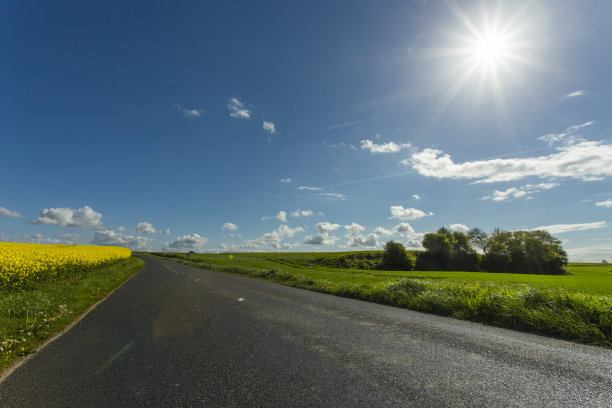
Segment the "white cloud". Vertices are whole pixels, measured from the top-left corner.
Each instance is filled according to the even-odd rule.
[[[134,231],[135,233],[142,234],[155,234],[156,232],[155,228],[150,223],[146,222],[142,222],[138,223]]]
[[[4,217],[19,218],[21,217],[21,214],[19,212],[10,210],[4,207],[0,206],[0,217]]]
[[[359,234],[363,231],[365,230],[365,228],[359,224],[354,222],[350,225],[345,225],[344,228],[347,232],[346,236],[351,237],[357,236]]]
[[[250,119],[251,115],[251,111],[245,108],[242,102],[236,98],[231,98],[229,103],[227,106],[230,111],[230,116],[234,118],[246,119]]]
[[[572,92],[571,92],[565,95],[566,98],[570,98],[580,96],[584,94],[585,93],[584,90],[577,90]]]
[[[179,105],[177,105],[177,108],[183,115],[184,116],[188,118],[198,118],[202,115],[202,110],[200,109],[186,109],[182,107]]]
[[[588,246],[590,247],[574,248],[565,248],[570,262],[601,262],[602,259],[606,259],[608,262],[612,262],[612,246]]]
[[[117,233],[111,230],[97,231],[90,239],[90,243],[97,245],[112,246],[120,246],[128,248],[135,251],[140,251],[149,250],[153,241],[152,238],[127,235]]]
[[[313,211],[309,210],[302,210],[298,209],[290,213],[290,215],[293,217],[304,217],[311,216],[313,215]]]
[[[200,236],[199,234],[193,234],[189,235],[185,235],[174,240],[174,241],[163,243],[163,250],[167,252],[182,252],[195,251],[200,250],[203,245],[205,245],[208,240],[208,238]]]
[[[347,244],[347,246],[352,247],[375,247],[379,245],[378,238],[377,234],[370,234],[366,237],[360,234],[351,238]]]
[[[282,178],[280,179],[281,183],[288,184],[292,183],[292,179],[290,178]]]
[[[345,199],[346,201],[346,197],[344,194],[338,193],[319,193],[318,195],[322,197],[326,198],[330,200],[335,200],[335,199],[344,201]]]
[[[607,201],[597,202],[596,201],[596,206],[610,208],[612,207],[612,200],[605,200]]]
[[[371,153],[396,153],[402,150],[411,148],[411,143],[399,144],[399,145],[393,142],[390,142],[382,144],[376,144],[370,140],[361,140],[361,149],[365,149],[370,150]]]
[[[363,120],[359,120],[357,121],[349,122],[333,125],[328,127],[327,129],[330,130],[346,127],[351,126],[365,122]]]
[[[504,201],[508,200],[513,198],[516,199],[520,198],[529,199],[533,198],[532,194],[539,192],[542,190],[551,189],[560,185],[557,183],[541,183],[537,185],[528,184],[524,186],[518,187],[513,187],[503,191],[496,190],[490,195],[482,197],[483,200]]]
[[[412,195],[412,198],[416,200],[420,200],[421,198],[421,196],[417,194],[413,194],[415,195]]]
[[[329,236],[329,233],[341,227],[340,225],[327,222],[316,223],[317,234],[314,236],[309,236],[305,237],[305,244],[312,245],[334,245],[339,238],[334,236]]]
[[[563,132],[558,134],[556,133],[551,133],[537,138],[537,140],[541,140],[547,142],[549,146],[551,146],[559,142],[564,141],[568,144],[573,144],[580,141],[586,141],[577,137],[573,135],[580,130],[586,127],[590,127],[596,123],[595,121],[591,121],[578,125],[574,125],[569,127]]]
[[[88,206],[86,206],[80,209],[71,209],[66,207],[62,208],[57,208],[43,209],[40,214],[40,217],[33,221],[33,223],[59,226],[64,227],[75,227],[89,229],[99,229],[104,227],[101,221],[102,215]]]
[[[275,124],[273,122],[265,121],[264,121],[262,126],[265,131],[271,134],[276,134]]]
[[[43,244],[54,245],[60,245],[65,244],[63,245],[69,244],[68,245],[72,244],[72,241],[66,240],[61,240],[44,237],[43,235],[39,234],[35,234],[31,235],[22,235],[16,238],[10,239],[0,237],[0,241],[8,242],[23,243]]]
[[[568,232],[594,229],[603,228],[607,226],[606,221],[602,221],[598,222],[589,223],[573,224],[558,224],[538,227],[531,230],[541,230],[546,231],[552,234],[559,234]]]
[[[123,226],[120,226],[116,228],[116,230],[122,232],[126,230]]]
[[[394,230],[388,230],[382,227],[376,227],[373,233],[377,235],[379,237],[389,237],[395,234],[397,232]]]
[[[286,216],[287,218],[287,212],[281,210],[277,215],[273,216],[265,216],[261,218],[263,222],[264,221],[274,219],[275,219],[282,222],[287,222]]]
[[[432,216],[433,214],[432,212],[426,213],[420,210],[413,208],[405,208],[402,206],[390,206],[391,217],[389,219],[409,220],[422,218],[428,216]]]
[[[230,222],[223,223],[222,230],[227,231],[235,231],[239,228],[238,227],[237,225]]]
[[[315,191],[319,191],[323,189],[319,187],[300,186],[299,186],[298,189],[298,190],[303,191],[301,190]]]
[[[517,180],[531,176],[542,178],[565,177],[590,181],[599,180],[612,175],[612,145],[601,142],[582,141],[576,144],[557,148],[559,152],[545,156],[523,158],[483,160],[458,164],[453,162],[449,155],[435,149],[427,149],[413,154],[411,160],[402,160],[403,164],[410,165],[422,175],[428,177],[458,179],[475,179],[480,183],[485,183]]]
[[[296,234],[305,231],[302,227],[291,228],[284,224],[282,224],[276,230],[264,234],[257,239],[245,241],[239,248],[249,250],[261,250],[266,246],[270,246],[276,249],[288,249],[292,246],[281,241],[292,237]]]
[[[463,224],[456,223],[454,224],[450,224],[449,227],[451,231],[466,232],[468,232],[470,228]]]

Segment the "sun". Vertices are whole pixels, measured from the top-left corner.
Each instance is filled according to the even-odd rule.
[[[482,36],[481,36],[475,40],[473,46],[470,51],[476,63],[491,66],[503,62],[508,56],[507,52],[509,47],[508,42],[500,35],[494,33]]]

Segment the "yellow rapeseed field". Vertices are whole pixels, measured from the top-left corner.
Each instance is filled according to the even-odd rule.
[[[0,242],[0,289],[18,289],[27,287],[31,283],[43,281],[63,276],[67,276],[83,272],[99,266],[111,264],[131,256],[131,252],[128,248],[101,246],[71,245],[50,245]]]

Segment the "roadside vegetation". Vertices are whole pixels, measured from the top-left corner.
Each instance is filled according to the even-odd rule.
[[[132,257],[129,249],[113,247],[41,245],[0,243],[0,347],[0,370],[5,369],[19,358],[31,353],[43,342],[64,328],[90,307],[143,267],[144,262]]]
[[[480,272],[445,270],[438,271],[392,270],[380,270],[386,250],[336,253],[248,253],[226,254],[191,254],[188,260],[186,254],[170,253],[152,253],[155,255],[203,269],[238,274],[304,289],[381,303],[508,328],[536,333],[589,344],[612,347],[612,267],[608,264],[568,264],[561,275],[497,272]],[[407,251],[398,243],[385,246],[416,262],[427,251]]]

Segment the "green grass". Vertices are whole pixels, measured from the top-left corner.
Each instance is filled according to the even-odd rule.
[[[543,275],[450,271],[388,271],[331,267],[326,265],[338,265],[337,259],[353,254],[367,254],[360,253],[264,253],[242,254],[194,254],[187,260],[184,254],[155,254],[204,269],[234,273],[305,289],[382,303],[509,328],[537,333],[590,344],[612,347],[612,264],[569,264],[567,275]]]
[[[0,292],[0,370],[7,368],[19,358],[31,353],[43,342],[64,328],[92,305],[103,298],[110,292],[143,267],[145,262],[133,257],[113,265],[100,268],[65,279],[42,283],[29,290],[9,292]]]

